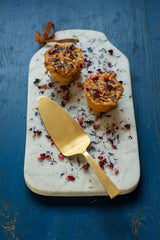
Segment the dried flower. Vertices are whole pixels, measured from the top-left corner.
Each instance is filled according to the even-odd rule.
[[[109,55],[113,55],[113,50],[111,49],[107,51],[111,54]]]
[[[114,174],[118,174],[119,173],[119,169],[115,168],[114,172],[116,173]]]
[[[126,130],[130,130],[130,124],[125,124],[124,127]]]
[[[83,117],[78,117],[77,119],[80,125],[81,127],[83,123]]]
[[[66,176],[66,179],[69,181],[74,181],[75,179],[75,177],[70,175]]]
[[[95,130],[99,128],[99,124],[94,124],[93,127]]]
[[[90,78],[93,80],[98,80],[99,76],[98,78],[98,75],[92,75]]]
[[[83,171],[84,170],[88,170],[89,166],[90,165],[86,164],[82,166]]]
[[[64,155],[61,153],[59,153],[58,156],[59,159],[64,159]]]

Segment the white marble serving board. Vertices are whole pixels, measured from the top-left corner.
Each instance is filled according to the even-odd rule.
[[[116,48],[111,44],[103,33],[97,31],[83,30],[67,30],[57,32],[55,39],[74,38],[78,38],[79,42],[76,45],[84,51],[84,56],[86,60],[86,67],[82,70],[82,74],[79,78],[68,85],[70,98],[63,107],[75,118],[83,116],[83,124],[82,126],[89,136],[91,140],[91,144],[88,151],[98,164],[98,157],[101,155],[108,160],[103,169],[120,190],[122,194],[126,194],[134,190],[139,182],[140,174],[140,168],[138,148],[135,120],[131,86],[131,80],[128,59]],[[29,68],[28,89],[27,129],[26,138],[26,145],[24,169],[24,175],[27,186],[34,192],[42,195],[53,196],[89,196],[108,195],[90,167],[86,172],[82,167],[87,161],[80,155],[62,159],[58,159],[59,152],[55,145],[51,146],[51,142],[46,136],[48,134],[41,120],[37,105],[37,99],[41,96],[46,96],[52,99],[61,105],[65,92],[61,91],[60,87],[63,83],[54,82],[46,72],[44,65],[44,52],[55,43],[50,43],[41,48],[38,52],[35,53],[31,60]],[[123,82],[124,92],[115,109],[96,118],[96,112],[89,110],[83,90],[78,85],[79,82],[83,84],[86,77],[92,74],[96,75],[100,71],[112,71],[116,72],[118,80]],[[52,159],[37,160],[41,153],[49,155]],[[33,131],[42,131],[41,137],[37,136],[33,137]],[[66,178],[68,175],[72,176],[76,179],[70,182]],[[114,138],[114,144],[118,149],[113,148],[109,140]],[[40,88],[40,86],[47,84],[47,89]],[[40,79],[39,84],[35,84],[35,79]],[[112,169],[107,166],[111,163],[114,165]],[[94,129],[95,124],[99,125],[98,129]],[[130,125],[130,129],[125,128],[126,124]],[[118,174],[115,174],[115,169],[118,169]],[[113,56],[111,53],[109,50],[113,50]],[[112,132],[108,136],[108,130]],[[54,86],[48,85],[50,82]]]

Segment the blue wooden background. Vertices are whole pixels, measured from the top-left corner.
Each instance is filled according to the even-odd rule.
[[[101,240],[105,239],[110,240],[118,239],[133,240],[160,239],[160,168],[159,164],[160,152],[160,93],[160,73],[159,69],[160,63],[160,1],[156,0],[57,0],[25,0],[0,0],[0,240],[42,240],[61,240],[65,239],[74,240]],[[39,196],[31,192],[25,185],[23,173],[25,147],[26,127],[27,97],[28,69],[30,60],[33,55],[40,47],[34,40],[34,34],[38,31],[42,32],[48,20],[55,22],[56,30],[75,29],[86,29],[102,31],[114,45],[128,57],[130,64],[135,112],[138,136],[141,167],[141,179],[137,190],[130,194],[118,197],[112,200],[107,197],[64,198]]]

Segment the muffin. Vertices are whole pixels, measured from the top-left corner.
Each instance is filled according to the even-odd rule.
[[[96,75],[92,75],[86,79],[84,84],[83,87],[88,104],[91,109],[97,112],[107,112],[111,110],[116,106],[118,101],[121,97],[124,90],[124,89],[121,84],[116,78],[116,74],[111,72],[107,72],[105,73]]]
[[[61,82],[65,83],[69,82],[78,78],[84,65],[83,53],[81,49],[72,44],[55,44],[54,46],[46,51],[44,55],[45,61],[45,67],[50,74],[54,81]]]

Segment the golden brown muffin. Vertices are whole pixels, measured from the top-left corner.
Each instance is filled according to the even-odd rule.
[[[46,51],[44,55],[45,59],[45,66],[47,70],[55,81],[62,82],[69,82],[76,79],[79,76],[84,65],[83,53],[81,49],[72,44],[55,44],[53,47]]]
[[[111,72],[107,72],[105,73],[96,75],[92,75],[88,78],[86,78],[83,88],[87,99],[88,104],[91,108],[93,110],[97,112],[107,112],[114,108],[117,104],[118,100],[120,99],[124,89],[119,81],[116,80],[116,74]]]

